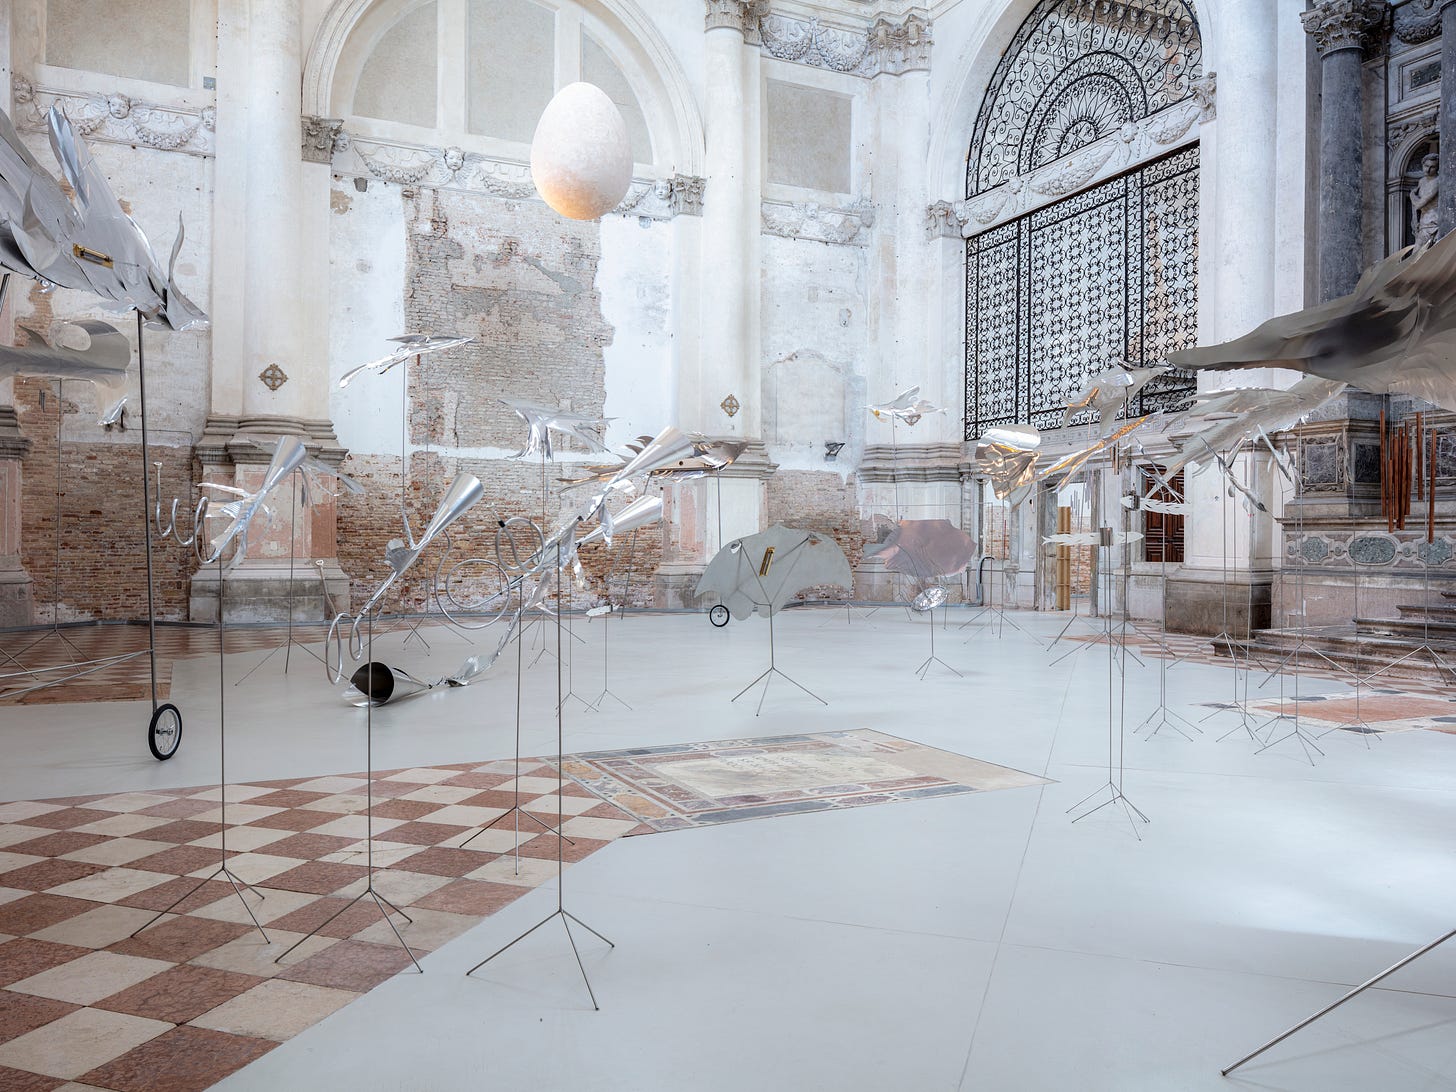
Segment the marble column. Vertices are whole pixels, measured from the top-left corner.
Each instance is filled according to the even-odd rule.
[[[1212,343],[1243,335],[1274,314],[1277,218],[1278,64],[1280,24],[1276,5],[1263,0],[1230,0],[1221,6],[1209,67],[1217,64],[1217,117],[1202,127],[1201,152],[1212,164],[1205,177],[1213,189],[1211,202],[1205,190],[1200,216],[1209,241],[1199,252],[1204,271],[1201,286],[1199,343]],[[1271,578],[1267,531],[1227,499],[1217,471],[1206,466],[1187,476],[1185,492],[1193,505],[1186,527],[1186,561],[1167,580],[1166,605],[1170,630],[1211,634],[1226,629],[1236,633],[1268,625]],[[1200,373],[1200,389],[1281,384],[1289,373],[1262,372]],[[1271,476],[1241,460],[1235,471],[1259,490],[1269,490]],[[1303,34],[1296,25],[1285,32]]]
[[[1319,0],[1300,17],[1321,59],[1320,168],[1318,219],[1318,292],[1323,302],[1352,292],[1363,270],[1363,144],[1362,62],[1367,35],[1379,22],[1378,10],[1365,0]]]
[[[705,0],[705,174],[700,225],[689,233],[684,254],[699,254],[697,343],[679,356],[678,409],[680,427],[710,435],[749,440],[749,452],[721,476],[671,485],[664,498],[670,532],[656,576],[658,603],[671,606],[693,606],[692,586],[722,542],[761,530],[766,523],[767,497],[765,482],[775,469],[761,441],[761,42],[758,23],[767,6],[765,0]]]
[[[344,458],[329,420],[327,289],[328,154],[338,130],[335,120],[301,118],[302,31],[297,0],[220,0],[218,7],[218,102],[213,264],[213,375],[211,412],[197,451],[207,479],[253,489],[261,480],[270,455],[251,441],[286,434],[302,436],[312,452],[335,464]],[[324,617],[327,610],[320,577],[327,581],[331,598],[344,602],[348,585],[336,559],[336,512],[332,498],[320,497],[312,508],[287,515],[288,499],[281,496],[275,507],[281,512],[266,532],[254,531],[244,563],[227,577],[225,614],[239,620]],[[195,619],[216,618],[218,592],[216,571],[202,570],[192,580],[190,612]]]
[[[1456,153],[1456,0],[1439,0],[1443,5],[1441,12],[1441,105],[1439,123],[1439,136],[1441,149],[1439,194],[1437,204],[1439,233],[1443,235],[1456,227],[1456,154],[1446,155],[1448,149]]]

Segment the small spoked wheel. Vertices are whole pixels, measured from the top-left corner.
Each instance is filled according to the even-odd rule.
[[[159,761],[170,759],[177,751],[182,737],[183,727],[182,716],[176,706],[169,703],[164,703],[156,708],[151,717],[148,732],[148,742],[152,755]]]
[[[716,627],[720,628],[727,625],[730,619],[730,614],[728,608],[722,604],[716,604],[708,610],[708,616],[711,623]]]

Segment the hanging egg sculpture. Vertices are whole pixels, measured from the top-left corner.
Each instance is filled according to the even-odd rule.
[[[548,104],[537,125],[532,142],[530,160],[532,178],[537,191],[550,207],[568,219],[593,220],[619,205],[631,184],[632,156],[626,124],[618,108],[602,90],[591,84],[577,81],[561,89]]]

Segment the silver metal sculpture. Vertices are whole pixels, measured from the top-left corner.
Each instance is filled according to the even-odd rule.
[[[438,688],[460,687],[467,685],[487,669],[480,657],[469,657],[453,675],[431,680],[422,680],[403,669],[372,661],[357,669],[350,677],[350,687],[359,694],[352,703],[359,706],[369,703],[379,706],[417,696]]]
[[[1270,319],[1246,335],[1224,344],[1173,352],[1167,359],[1172,366],[1191,370],[1283,367],[1376,393],[1402,392],[1456,411],[1456,238],[1449,234],[1419,254],[1407,247],[1369,269],[1351,294],[1298,312]]]
[[[927,400],[919,397],[920,387],[918,384],[898,393],[893,399],[866,407],[877,420],[900,421],[912,427],[925,416],[935,414],[942,414],[947,412],[945,408],[936,406]]]
[[[82,332],[86,339],[85,347],[75,348],[63,345],[59,336],[54,344],[49,344],[36,332],[22,326],[35,344],[23,347],[0,346],[0,379],[22,376],[52,378],[65,381],[83,380],[96,387],[101,414],[97,424],[110,426],[121,422],[127,398],[127,374],[131,357],[131,348],[126,336],[109,323],[86,319],[67,325]]]
[[[1076,414],[1084,410],[1090,410],[1095,414],[1100,430],[1105,433],[1113,427],[1117,412],[1130,406],[1132,399],[1150,382],[1167,371],[1166,367],[1137,368],[1129,364],[1120,363],[1090,378],[1069,403],[1064,414],[1063,422],[1064,428]]]
[[[422,333],[410,333],[389,339],[400,347],[381,358],[359,365],[345,373],[341,378],[338,385],[342,390],[361,374],[372,372],[382,375],[408,360],[473,342],[474,338],[470,336]]]
[[[852,574],[841,547],[829,536],[776,524],[762,532],[735,540],[724,546],[707,566],[694,591],[698,596],[713,595],[739,620],[758,610],[767,615],[769,622],[770,666],[734,696],[734,702],[761,682],[765,685],[755,713],[759,716],[772,677],[778,675],[823,705],[828,703],[776,667],[773,616],[800,591],[825,584],[852,588]]]
[[[141,228],[125,213],[102,172],[58,104],[46,114],[51,147],[71,194],[29,153],[7,115],[0,111],[0,269],[37,280],[43,285],[83,290],[175,330],[184,330],[205,321],[207,316],[175,286],[175,264],[185,235],[180,219],[168,269],[164,274]]]
[[[1142,541],[1144,537],[1142,532],[1103,528],[1098,530],[1079,532],[1065,532],[1043,537],[1043,544],[1053,545],[1103,547],[1126,545]]]
[[[979,469],[989,477],[996,499],[1003,500],[1034,482],[1041,441],[1039,431],[1029,425],[1006,425],[987,429],[978,442],[973,456]]]
[[[945,519],[901,520],[882,543],[865,545],[865,557],[879,557],[887,570],[904,574],[916,582],[917,594],[911,608],[922,612],[945,602],[945,589],[937,596],[931,586],[933,581],[961,574],[976,555],[976,542],[971,536]]]
[[[852,586],[852,572],[841,548],[831,537],[815,532],[791,528],[780,523],[756,534],[734,540],[723,547],[708,564],[694,591],[697,596],[713,595],[728,608],[733,617],[741,620],[756,611],[771,616],[805,589],[825,585]]]
[[[558,407],[548,407],[513,398],[501,398],[500,402],[510,408],[528,424],[528,435],[525,447],[512,458],[523,458],[541,454],[548,460],[554,458],[550,434],[556,432],[571,436],[593,450],[607,450],[599,433],[606,419],[571,412]]]

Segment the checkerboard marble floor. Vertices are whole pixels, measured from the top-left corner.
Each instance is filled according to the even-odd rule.
[[[630,816],[569,780],[559,787],[554,767],[535,761],[463,764],[382,771],[369,783],[362,773],[229,785],[225,799],[217,787],[129,792],[0,804],[0,1089],[38,1092],[82,1087],[132,1092],[188,1092],[210,1086],[413,964],[372,899],[349,904],[368,877],[367,807],[372,790],[375,889],[410,918],[395,923],[417,957],[437,948],[556,874],[558,838],[542,830],[564,816],[563,862],[578,862],[618,837],[649,831]],[[258,891],[241,895],[217,873],[225,817],[229,870]],[[528,818],[481,830],[518,801]],[[133,935],[169,906],[174,912]],[[279,956],[301,940],[300,947],[280,963]]]

